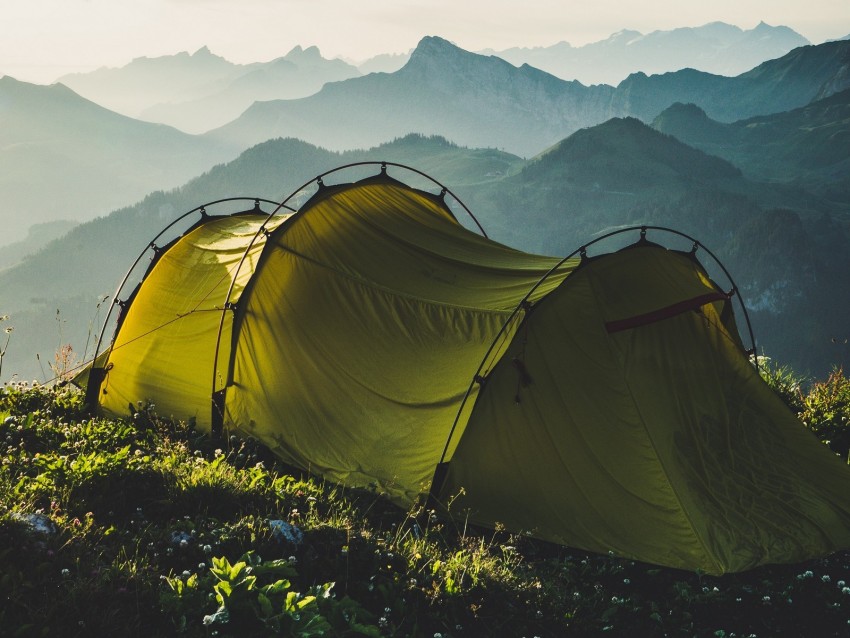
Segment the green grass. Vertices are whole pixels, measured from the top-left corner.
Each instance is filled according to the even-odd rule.
[[[0,397],[0,636],[422,636],[426,637],[495,636],[845,636],[850,628],[850,552],[798,565],[774,566],[722,577],[672,570],[537,542],[525,536],[468,527],[463,519],[441,518],[421,505],[403,512],[377,494],[324,483],[279,464],[259,443],[234,437],[216,441],[184,424],[167,421],[142,405],[131,420],[108,420],[86,416],[80,395],[69,389],[8,385]],[[805,384],[786,369],[766,366],[765,377],[803,421],[838,453],[847,455],[850,381],[838,370],[826,380]]]

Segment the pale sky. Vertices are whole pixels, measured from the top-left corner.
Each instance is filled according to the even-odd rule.
[[[295,46],[318,46],[325,58],[341,57],[355,63],[377,54],[409,52],[424,35],[441,36],[468,50],[503,49],[515,46],[547,46],[563,40],[577,46],[602,39],[625,28],[645,33],[721,21],[749,30],[761,22],[790,27],[815,44],[850,35],[850,0],[433,0],[429,1],[405,0],[0,0],[0,74],[35,83],[51,83],[65,73],[92,70],[101,66],[120,67],[139,57],[154,57],[209,47],[212,52],[236,63],[263,62],[284,55]]]

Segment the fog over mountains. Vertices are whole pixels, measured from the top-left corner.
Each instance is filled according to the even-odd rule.
[[[200,133],[223,124],[235,118],[255,101],[305,97],[318,91],[325,83],[360,76],[358,69],[338,59],[330,60],[323,58],[316,46],[302,49],[299,45],[284,56],[268,62],[243,65],[235,64],[213,54],[205,47],[190,55],[186,53],[155,58],[137,58],[123,68],[103,68],[90,73],[65,75],[57,80],[85,97],[120,113],[147,121],[168,124],[189,133]]]
[[[62,219],[83,221],[140,198],[154,190],[169,189],[256,144],[275,137],[293,137],[336,151],[373,147],[410,133],[437,134],[463,146],[498,149],[529,158],[583,127],[594,126],[614,117],[634,116],[648,123],[675,102],[699,104],[708,117],[723,123],[796,109],[850,87],[849,41],[801,47],[733,78],[688,69],[659,75],[634,74],[615,87],[562,80],[528,65],[516,67],[500,58],[467,52],[438,37],[425,37],[418,45],[405,66],[394,73],[375,73],[326,84],[317,93],[300,99],[257,101],[235,120],[202,135],[190,135],[173,127],[145,122],[112,112],[59,84],[47,87],[23,83],[7,77],[0,80],[0,169],[0,197],[15,213],[0,244],[23,239],[29,225]],[[233,65],[205,51],[192,55],[130,64],[114,87],[140,92],[140,79],[151,75],[149,101],[160,100],[171,89],[184,99],[195,90],[185,79],[199,63],[210,70],[195,77],[209,87],[212,77]],[[226,85],[243,86],[242,97],[277,65],[264,65]],[[210,110],[204,100],[182,102],[175,110],[200,121]],[[276,64],[288,69],[292,59],[312,61],[327,70],[318,52],[297,50]],[[61,206],[44,205],[47,193],[61,195]],[[163,65],[172,70],[161,77],[155,70]],[[118,71],[103,70],[108,78]]]
[[[153,190],[174,188],[218,162],[235,157],[236,151],[218,140],[190,135],[174,128],[142,121],[118,114],[81,97],[62,84],[43,86],[24,83],[5,75],[0,81],[0,199],[3,209],[3,232],[0,245],[23,239],[32,224],[58,220],[87,220],[140,198]]]
[[[125,67],[64,78],[88,98],[61,84],[41,86],[0,78],[0,193],[4,254],[0,264],[0,313],[11,315],[17,328],[2,369],[38,379],[60,340],[83,352],[100,297],[110,294],[122,274],[155,233],[182,212],[220,197],[247,195],[279,200],[312,176],[342,164],[366,160],[396,161],[429,173],[460,195],[494,239],[530,251],[564,255],[606,230],[632,224],[665,225],[694,235],[718,254],[731,269],[751,309],[759,342],[766,352],[806,373],[850,361],[844,339],[850,336],[850,76],[850,41],[803,45],[729,77],[695,69],[631,74],[616,86],[565,80],[538,68],[464,50],[439,37],[425,37],[394,72],[374,72],[322,58],[318,50],[297,48],[271,63],[235,66],[203,48],[195,53],[135,60]],[[736,35],[741,52],[759,30],[772,46],[791,31],[760,25],[750,32],[709,25],[700,29],[653,33],[629,40],[635,52],[651,43],[695,38],[693,50],[722,50],[705,44],[711,33]],[[95,95],[119,108],[175,121],[230,121],[200,135],[120,114],[91,99]],[[283,89],[304,91],[301,95],[280,96]],[[620,34],[604,42],[614,50]]]
[[[247,64],[233,64],[204,47],[191,54],[186,52],[154,58],[139,57],[122,68],[102,68],[92,72],[64,75],[57,80],[88,99],[117,112],[148,121],[168,124],[190,133],[199,133],[218,127],[235,118],[255,101],[306,97],[316,92],[326,83],[376,72],[392,73],[402,68],[412,54],[382,54],[355,65],[336,59],[324,59],[316,47],[302,48],[298,45],[285,55],[272,61]],[[565,80],[577,80],[586,85],[603,84],[616,85],[633,73],[642,72],[648,75],[691,68],[715,74],[734,76],[755,67],[763,61],[780,57],[794,48],[811,43],[789,27],[761,24],[749,30],[718,22],[702,26],[647,33],[626,30],[613,34],[607,39],[578,47],[562,42],[546,47],[480,51],[484,56],[494,55],[516,66],[527,64]]]

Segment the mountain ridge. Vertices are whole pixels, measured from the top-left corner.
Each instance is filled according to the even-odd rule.
[[[780,57],[796,47],[811,44],[806,38],[786,26],[771,26],[761,21],[755,28],[747,30],[722,22],[713,22],[697,27],[682,27],[670,30],[656,30],[645,34],[638,31],[625,29],[612,34],[606,39],[576,47],[562,41],[549,47],[515,48],[498,51],[487,49],[487,53],[498,55],[515,64],[528,63],[564,79],[575,79],[587,84],[602,83],[616,85],[632,73],[641,71],[649,75],[691,68],[718,75],[735,76],[767,60]]]
[[[123,114],[149,121],[167,124],[195,134],[217,127],[236,117],[257,99],[291,99],[313,94],[326,82],[361,75],[355,67],[339,59],[326,60],[315,45],[303,49],[299,44],[282,56],[269,61],[235,65],[204,47],[191,54],[186,52],[153,58],[138,58],[121,68],[103,68],[87,74],[69,74],[58,79],[81,95]]]
[[[215,163],[236,156],[236,151],[217,141],[192,136],[166,125],[143,122],[114,112],[84,98],[60,83],[47,86],[28,84],[5,75],[0,81],[0,200],[7,209],[15,212],[15,218],[6,220],[3,239],[8,242],[24,238],[27,227],[33,224],[62,218],[89,219],[157,189],[175,187]]]
[[[245,147],[273,136],[295,136],[334,150],[368,147],[407,133],[441,134],[464,146],[494,146],[528,158],[578,129],[600,123],[612,117],[635,116],[647,123],[674,102],[696,102],[714,119],[729,121],[801,107],[824,93],[850,86],[850,42],[844,41],[800,48],[733,78],[688,69],[659,75],[634,74],[615,87],[568,82],[528,65],[516,67],[496,57],[470,53],[435,35],[423,38],[404,67],[392,74],[373,74],[327,84],[314,95],[296,100],[278,100],[255,103],[237,119],[205,135]],[[725,98],[734,93],[736,101]]]
[[[685,143],[733,162],[754,179],[780,180],[800,185],[831,200],[836,210],[850,210],[850,94],[850,88],[789,111],[742,120],[732,123],[722,123],[712,119],[697,105],[674,104],[656,117],[652,124],[653,128],[675,136]]]

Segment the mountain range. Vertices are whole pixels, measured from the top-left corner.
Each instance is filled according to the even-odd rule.
[[[528,64],[565,80],[577,80],[585,84],[617,84],[633,73],[640,72],[650,75],[690,68],[718,75],[731,76],[739,75],[767,60],[778,58],[795,48],[810,44],[808,40],[788,27],[767,25],[763,22],[748,30],[720,22],[714,22],[702,26],[653,31],[647,34],[632,30],[624,30],[613,34],[607,39],[575,47],[566,42],[560,42],[549,47],[515,48],[500,50],[487,49],[479,52],[488,55],[495,55],[517,66]]]
[[[697,104],[710,118],[723,123],[788,111],[850,87],[850,41],[802,47],[733,78],[689,70],[651,76],[636,73],[616,87],[565,81],[527,65],[518,68],[501,59],[467,52],[438,37],[425,37],[402,69],[392,73],[376,73],[325,84],[321,90],[306,98],[255,102],[237,119],[203,135],[189,135],[171,127],[144,122],[114,113],[58,84],[47,87],[28,84],[6,77],[0,83],[0,199],[16,212],[0,243],[22,240],[29,225],[57,219],[86,220],[137,199],[154,190],[171,188],[256,144],[275,137],[294,137],[336,151],[373,147],[410,133],[443,136],[458,144],[475,148],[494,148],[529,158],[579,129],[617,117],[635,116],[648,123],[674,102]],[[205,51],[179,59],[191,70],[201,62],[213,70],[196,75],[198,83],[208,86],[219,69],[233,66]],[[175,61],[156,58],[130,69],[139,78]],[[156,100],[182,76],[161,79],[151,94]],[[249,87],[273,67],[265,66],[239,77]],[[311,59],[323,66],[318,51],[290,51],[291,59]],[[62,207],[44,205],[44,198],[61,194]]]
[[[101,68],[91,72],[64,75],[57,80],[81,95],[116,112],[148,121],[168,124],[190,133],[199,133],[221,125],[234,118],[254,101],[305,97],[317,91],[325,83],[377,72],[392,73],[403,67],[412,54],[380,54],[357,64],[323,58],[316,47],[296,47],[283,56],[264,63],[234,64],[204,47],[192,53],[185,52],[153,58],[140,57],[119,68]],[[620,31],[603,40],[576,47],[562,41],[549,47],[489,49],[478,52],[484,55],[495,55],[516,66],[529,65],[566,80],[578,80],[585,84],[617,84],[632,73],[641,71],[649,75],[690,68],[721,75],[738,75],[767,60],[776,58],[810,42],[788,27],[761,24],[748,30],[716,21],[702,26],[656,31],[646,34],[631,30]]]
[[[797,185],[824,198],[834,206],[845,208],[850,201],[850,99],[850,88],[802,107],[785,112],[741,120],[733,123],[723,123],[709,118],[703,109],[694,104],[674,104],[659,115],[651,124],[657,130],[670,134],[689,145],[732,162],[752,178]]]
[[[326,85],[317,93],[304,99],[257,102],[236,120],[204,136],[230,144],[247,146],[277,136],[296,136],[311,143],[336,150],[368,147],[410,132],[443,135],[459,144],[476,147],[493,146],[528,158],[580,128],[596,125],[613,117],[634,116],[648,122],[674,102],[696,102],[710,117],[727,122],[797,108],[850,86],[850,40],[802,47],[733,78],[688,69],[661,75],[633,74],[616,87],[597,85],[587,87],[577,81],[565,81],[527,65],[518,68],[497,57],[469,53],[438,37],[423,38],[404,67],[393,74],[373,74]]]
[[[92,72],[64,75],[58,81],[85,97],[116,112],[147,121],[168,124],[189,133],[200,133],[224,124],[236,117],[256,100],[300,98],[315,93],[326,83],[361,75],[357,68],[339,59],[330,60],[323,58],[317,48],[296,46],[284,56],[265,63],[235,64],[213,54],[206,46],[192,54],[184,53],[154,58],[138,58],[122,68],[102,68]]]
[[[1,244],[24,239],[28,226],[49,221],[91,219],[144,196],[153,190],[173,188],[221,161],[235,157],[237,152],[218,140],[190,135],[167,126],[144,122],[120,115],[83,98],[61,84],[46,86],[28,84],[4,75],[0,80],[0,197],[4,220]]]
[[[494,239],[526,250],[562,255],[609,230],[636,224],[668,226],[697,237],[729,266],[750,309],[757,334],[767,353],[804,371],[824,372],[832,363],[850,363],[850,353],[841,345],[849,332],[850,292],[844,274],[850,270],[850,146],[847,142],[850,87],[850,41],[801,47],[732,78],[687,69],[660,75],[633,74],[616,87],[567,81],[527,65],[517,67],[499,58],[466,52],[439,37],[424,37],[401,70],[332,81],[310,97],[257,102],[231,123],[202,135],[189,135],[166,125],[143,122],[109,111],[60,84],[44,87],[2,78],[0,87],[0,199],[4,204],[1,244],[24,239],[27,227],[48,220],[84,221],[50,242],[46,226],[8,250],[18,263],[0,262],[0,311],[13,317],[17,329],[3,366],[25,376],[41,376],[46,355],[68,341],[80,353],[87,350],[98,304],[159,229],[184,211],[217,198],[247,194],[277,201],[311,177],[341,164],[375,159],[411,165],[447,185],[468,205]],[[35,247],[44,246],[20,260],[21,246]]]

